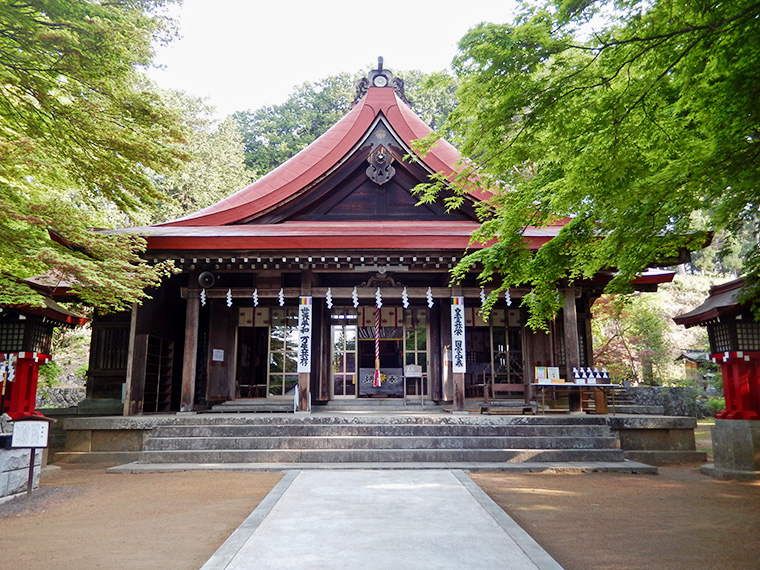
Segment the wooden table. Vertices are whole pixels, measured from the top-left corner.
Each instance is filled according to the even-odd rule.
[[[615,415],[615,399],[614,397],[615,389],[622,387],[618,384],[584,384],[566,383],[531,383],[530,385],[540,389],[542,394],[542,412],[545,413],[545,388],[564,389],[568,391],[568,397],[573,391],[577,390],[579,396],[582,394],[583,389],[588,388],[601,389],[601,392],[604,397],[600,399],[596,399],[596,402],[603,402],[603,409],[601,409],[597,403],[595,414],[607,414],[607,409],[606,398],[607,390],[611,390],[613,396],[612,401],[612,414]],[[576,410],[571,403],[569,411],[583,411],[581,398],[579,397]]]

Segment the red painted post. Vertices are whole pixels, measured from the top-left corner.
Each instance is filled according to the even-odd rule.
[[[760,352],[754,351],[738,351],[712,354],[711,358],[716,362],[720,363],[723,376],[724,392],[726,403],[726,409],[715,416],[719,419],[754,420],[760,420]]]

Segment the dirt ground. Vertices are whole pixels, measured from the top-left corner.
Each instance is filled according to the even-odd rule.
[[[40,489],[34,492],[29,502],[24,498],[0,504],[0,568],[75,570],[102,568],[111,570],[132,569],[198,569],[242,522],[282,477],[279,473],[207,472],[125,475],[107,474],[102,465],[90,468],[65,467],[42,477]]]
[[[700,473],[697,466],[659,467],[659,475],[641,475],[598,473],[572,475],[532,474],[520,475],[498,474],[472,474],[471,478],[567,570],[756,570],[760,568],[760,481],[752,483],[718,480]]]
[[[757,545],[760,538],[760,484],[716,480],[701,474],[695,465],[660,468],[660,475],[603,474],[472,474],[472,478],[542,545],[567,570],[755,570],[760,568]],[[41,488],[27,505],[25,498],[0,505],[0,568],[80,570],[98,567],[112,570],[157,568],[198,569],[282,477],[275,473],[197,472],[131,475],[106,474],[102,466],[88,469],[65,467],[44,477]]]

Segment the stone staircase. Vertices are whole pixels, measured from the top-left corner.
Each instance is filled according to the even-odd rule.
[[[614,405],[616,413],[625,414],[648,415],[663,415],[665,412],[664,405],[644,404],[640,402],[624,387],[619,387],[614,392]],[[608,405],[611,411],[613,406],[613,392],[610,392],[608,399]]]
[[[292,401],[282,400],[284,401],[276,401],[260,398],[240,398],[219,403],[213,406],[210,411],[212,413],[288,413],[294,411],[294,405]]]
[[[577,418],[550,416],[513,416],[337,415],[267,415],[256,416],[228,415],[206,418],[191,416],[180,418],[174,423],[154,426],[145,443],[137,463],[158,464],[210,464],[285,464],[426,463],[603,462],[624,462],[624,454],[603,418],[584,417],[581,423]]]

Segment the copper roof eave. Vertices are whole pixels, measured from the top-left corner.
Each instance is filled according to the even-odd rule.
[[[57,300],[70,300],[77,295],[73,291],[74,283],[67,278],[59,274],[54,269],[43,274],[24,279],[24,283],[39,293]]]
[[[433,222],[391,221],[387,222],[292,222],[268,225],[203,226],[187,227],[183,226],[132,228],[124,230],[112,230],[108,233],[134,232],[146,237],[148,251],[227,250],[324,250],[363,249],[367,250],[390,249],[404,250],[447,249],[462,251],[468,248],[478,249],[490,244],[471,243],[471,235],[480,225],[476,222]],[[558,228],[528,230],[525,235],[528,248],[537,249],[556,236]]]
[[[639,275],[630,282],[637,290],[644,291],[655,291],[657,285],[672,282],[677,272],[654,269],[650,269]],[[582,282],[589,283],[596,283],[606,286],[613,278],[613,274],[609,272],[601,272],[596,274],[593,278]]]
[[[738,301],[740,290],[744,283],[744,279],[740,279],[712,287],[709,296],[704,303],[691,311],[673,318],[675,323],[689,328],[693,326],[703,325],[718,320],[723,317],[734,317],[746,311],[749,305]]]
[[[46,307],[33,307],[22,305],[12,305],[11,308],[23,314],[30,314],[44,317],[62,325],[73,327],[85,325],[90,319],[71,312],[57,304],[51,297],[43,296]]]

